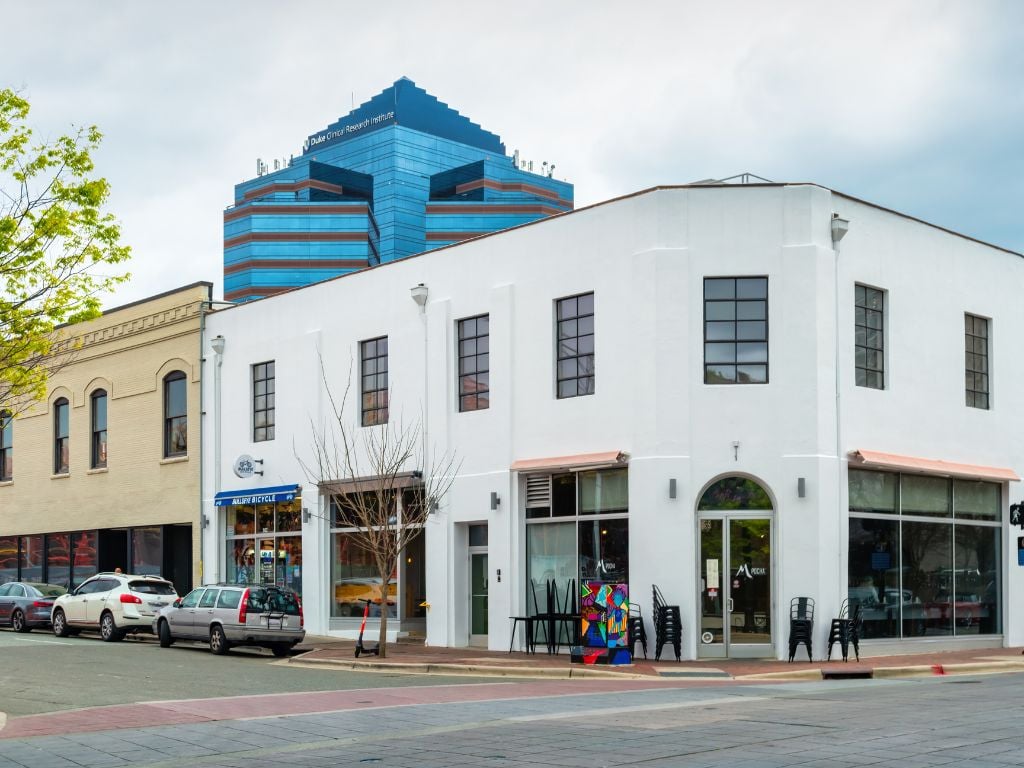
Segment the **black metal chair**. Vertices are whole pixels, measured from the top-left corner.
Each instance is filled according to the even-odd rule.
[[[798,646],[802,643],[806,645],[809,662],[813,661],[812,654],[813,625],[814,617],[814,600],[809,597],[796,597],[791,600],[790,613],[789,662],[793,662]]]
[[[848,654],[851,637],[852,619],[849,612],[849,599],[842,601],[838,617],[832,619],[828,639],[827,660],[831,661],[831,654],[835,644],[839,643],[843,661],[848,662]]]
[[[652,599],[654,614],[653,618],[655,629],[655,660],[659,661],[664,644],[671,644],[673,648],[677,662],[681,661],[681,643],[682,629],[680,609],[679,605],[668,605],[657,585],[652,585]]]
[[[643,652],[645,660],[648,658],[647,651],[647,638],[641,608],[639,604],[635,603],[631,603],[629,607],[628,632],[628,640],[631,657],[635,659],[636,657],[635,647],[637,642],[640,642]]]

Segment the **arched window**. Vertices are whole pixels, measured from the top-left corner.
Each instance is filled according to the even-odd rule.
[[[107,464],[107,394],[106,390],[98,389],[91,394],[91,468],[105,468]]]
[[[11,412],[7,411],[0,411],[0,481],[9,481],[13,479],[13,416]]]
[[[185,374],[180,371],[173,371],[164,378],[164,457],[182,456],[187,454],[187,382]]]
[[[721,510],[770,510],[774,507],[768,494],[756,481],[743,477],[733,476],[720,479],[714,483],[705,491],[700,500],[698,507],[700,511]]]
[[[54,402],[54,474],[65,474],[69,472],[69,401],[65,398],[61,398]]]

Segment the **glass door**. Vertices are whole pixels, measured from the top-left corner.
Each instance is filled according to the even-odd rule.
[[[723,516],[700,519],[700,570],[699,595],[700,617],[698,645],[698,656],[711,658],[738,657],[774,657],[772,630],[772,527],[770,518]]]
[[[469,639],[470,645],[487,647],[488,630],[488,556],[486,551],[470,551],[470,635]]]

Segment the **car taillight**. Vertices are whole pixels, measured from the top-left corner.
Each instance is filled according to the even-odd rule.
[[[247,613],[247,605],[249,597],[249,589],[247,588],[242,595],[238,618],[238,622],[243,625],[246,623]]]
[[[120,602],[123,604],[141,604],[143,603],[142,599],[134,595],[127,593],[122,593],[119,597]]]
[[[33,608],[51,608],[53,604],[52,601],[35,601],[31,604]]]
[[[301,598],[296,598],[298,605],[299,614],[300,622],[300,627],[304,627],[304,615],[301,600]]]

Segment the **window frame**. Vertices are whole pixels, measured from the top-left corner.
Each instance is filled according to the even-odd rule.
[[[596,293],[592,290],[554,299],[555,393],[557,400],[596,395]],[[572,314],[562,315],[562,306],[570,301],[576,302]],[[563,343],[571,341],[575,344],[575,352],[563,354]],[[574,362],[575,373],[563,375],[563,364]],[[590,338],[590,352],[581,351],[581,339]],[[589,311],[580,311],[579,300],[589,298]],[[570,323],[575,323],[575,332],[562,337],[563,323],[567,331]],[[580,322],[589,319],[589,332],[580,333]],[[590,368],[581,370],[581,359],[590,358]],[[563,394],[563,384],[574,383],[572,393],[566,388]]]
[[[887,387],[886,376],[886,341],[887,331],[886,324],[887,294],[885,290],[861,283],[855,283],[854,289],[854,352],[855,386],[884,391]],[[876,330],[880,339],[880,346],[872,347],[867,342],[868,335]],[[869,367],[866,362],[869,353],[878,353],[879,367]],[[878,309],[870,307],[868,303],[870,296],[869,291],[880,296],[880,304]],[[877,314],[881,320],[878,328],[873,328],[868,321],[869,313]],[[871,374],[878,374],[880,381],[879,385],[868,383],[871,379]],[[864,350],[865,365],[861,365],[858,360],[859,350]],[[858,310],[863,310],[864,322],[858,322]],[[862,329],[864,334],[864,344],[859,343],[858,336]],[[859,294],[864,291],[864,303],[860,303]]]
[[[964,312],[965,376],[965,406],[984,410],[991,410],[991,318]],[[978,385],[979,377],[983,377],[984,389],[968,387],[968,381]],[[977,333],[979,322],[983,326],[984,336]],[[971,366],[972,361],[976,367],[980,360],[984,361],[983,369]],[[978,340],[982,342],[983,351],[978,352]]]
[[[389,419],[389,347],[389,339],[386,335],[360,341],[360,422],[363,427],[387,424]],[[367,364],[373,360],[373,372],[367,373]],[[383,342],[383,354],[380,354],[380,343]],[[371,379],[373,387],[368,390],[367,386]],[[371,343],[373,354],[368,356]],[[383,359],[383,372],[379,367]],[[381,377],[383,377],[383,387],[381,387]]]
[[[766,385],[770,383],[770,334],[769,313],[770,283],[768,275],[723,275],[719,276],[704,276],[702,286],[702,294],[703,384],[708,385]],[[737,287],[740,280],[760,280],[764,282],[764,298],[741,298],[737,296]],[[764,344],[764,361],[740,363],[738,359],[739,344],[760,344]],[[732,362],[708,362],[708,347],[712,344],[720,345],[731,344],[733,348]],[[733,283],[732,297],[728,298],[708,298],[708,281],[725,281],[730,279]],[[730,322],[734,325],[732,339],[717,339],[709,337],[709,324],[713,322]],[[739,376],[740,365],[755,366],[764,366],[764,381],[740,381]],[[738,326],[741,322],[764,324],[763,338],[740,338]],[[763,318],[739,318],[737,310],[740,304],[755,304],[764,304]],[[709,305],[728,304],[733,304],[732,319],[709,319],[708,314]],[[722,366],[731,366],[734,370],[732,379],[709,380],[709,369]]]
[[[165,459],[182,457],[188,455],[188,441],[187,437],[188,421],[188,382],[186,374],[180,370],[176,370],[167,374],[163,379],[163,455]],[[171,396],[170,388],[182,381],[184,400],[183,413],[170,413]],[[183,434],[185,442],[183,450],[172,450],[173,438],[176,430],[181,433],[179,424],[184,424]]]
[[[469,412],[489,409],[489,312],[456,320],[457,367],[456,378],[458,385],[456,394],[458,412]],[[469,394],[464,391],[463,384],[472,381],[476,385]],[[467,342],[473,342],[473,353],[463,354],[464,346]],[[473,335],[463,335],[470,321],[474,322]],[[481,319],[487,324],[484,333],[479,332]],[[480,374],[484,376],[484,389],[480,388]],[[464,372],[470,365],[468,361],[472,361],[472,371]],[[485,347],[480,351],[481,342]]]
[[[252,424],[252,430],[253,442],[260,442],[271,441],[275,439],[276,377],[276,368],[274,359],[251,365]],[[258,424],[258,415],[263,413],[263,425]],[[258,407],[259,397],[264,398],[262,408]],[[258,393],[259,384],[263,384],[263,394]],[[262,437],[259,430],[263,430]]]
[[[109,399],[107,391],[103,389],[96,389],[90,395],[90,469],[101,469],[107,467],[107,434]],[[101,398],[103,402],[102,425],[98,424],[98,414],[97,403]]]
[[[13,424],[14,420],[12,411],[0,409],[0,482],[8,482],[13,480],[13,445],[14,439],[13,435],[14,429]]]
[[[70,433],[70,403],[68,398],[62,396],[53,402],[53,475],[70,474],[70,445],[69,441]],[[65,423],[62,431],[61,425],[62,415]]]

